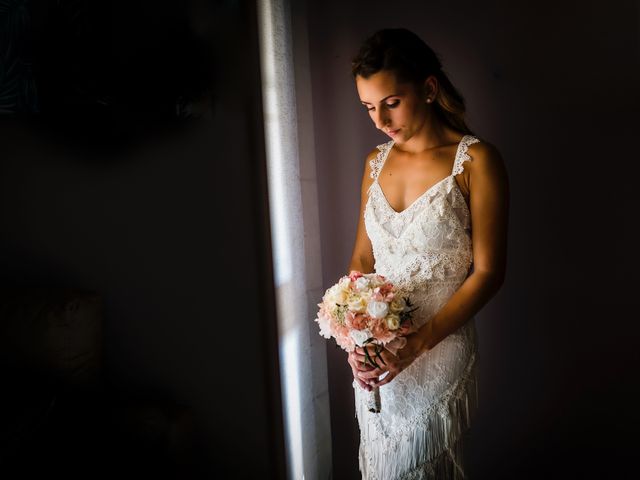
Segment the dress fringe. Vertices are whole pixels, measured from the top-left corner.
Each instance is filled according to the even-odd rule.
[[[359,451],[359,465],[363,480],[460,480],[465,479],[462,434],[470,427],[473,415],[478,405],[477,373],[474,353],[458,381],[442,396],[440,400],[425,412],[422,421],[412,427],[400,437],[380,438],[363,446],[361,434],[361,443]],[[359,401],[356,406],[361,426],[367,429],[376,428],[372,421],[366,421],[368,415],[379,415],[365,411],[365,402]],[[365,432],[364,438],[372,438],[373,432]]]

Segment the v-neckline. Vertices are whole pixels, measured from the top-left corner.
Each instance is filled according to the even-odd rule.
[[[389,153],[395,144],[395,140],[391,140],[389,145],[386,151],[379,170],[374,182],[377,184],[379,191],[389,209],[396,215],[401,215],[408,211],[433,189],[441,184],[446,180],[454,176],[455,167],[461,147],[467,135],[464,135],[458,143],[454,159],[454,163],[452,169],[452,173],[438,181],[429,187],[404,209],[400,211],[394,209],[389,202],[381,186],[378,181],[380,175],[386,163]],[[457,184],[454,177],[453,181]]]
[[[443,183],[443,182],[448,179],[453,175],[448,175],[431,186],[420,195],[408,206],[404,209],[400,211],[395,210],[391,205],[388,200],[381,186],[378,182],[376,177],[375,182],[381,195],[389,209],[396,215],[402,215],[410,209],[416,204],[432,190],[436,187]]]

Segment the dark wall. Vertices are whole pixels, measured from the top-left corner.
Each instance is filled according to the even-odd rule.
[[[0,131],[0,282],[2,288],[68,287],[92,290],[102,295],[105,303],[104,337],[106,378],[114,389],[184,405],[193,414],[204,452],[196,479],[215,473],[225,478],[275,477],[284,465],[267,199],[255,6],[247,2],[165,1],[113,2],[2,2],[4,66],[15,65],[14,78],[2,77]],[[238,452],[252,452],[249,464]]]
[[[316,147],[325,289],[347,270],[355,236],[363,163],[368,151],[389,139],[377,131],[359,102],[348,64],[361,42],[378,28],[404,26],[416,32],[443,57],[444,68],[467,101],[469,126],[482,138],[498,146],[510,176],[511,196],[507,278],[503,288],[475,319],[479,334],[480,376],[480,408],[468,445],[470,478],[615,478],[626,472],[637,445],[638,411],[634,406],[638,391],[636,377],[638,328],[634,313],[635,248],[631,231],[637,218],[634,181],[637,177],[637,130],[639,113],[639,12],[637,2],[446,2],[376,1],[362,2],[310,2],[309,19]],[[352,375],[343,352],[328,346],[335,480],[358,478],[357,459],[358,431],[353,409]]]

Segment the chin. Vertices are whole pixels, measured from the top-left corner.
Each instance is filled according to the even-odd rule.
[[[390,135],[385,133],[386,136],[387,134],[387,137],[396,141],[397,141],[402,138],[402,136],[401,132],[399,132],[395,135]]]

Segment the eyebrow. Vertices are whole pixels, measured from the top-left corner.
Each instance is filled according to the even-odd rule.
[[[401,96],[398,94],[392,94],[383,98],[380,102],[381,103],[385,101],[387,99],[394,96]],[[364,104],[370,104],[372,103],[366,102],[361,100],[361,103]]]

